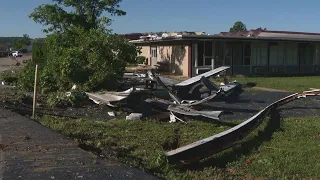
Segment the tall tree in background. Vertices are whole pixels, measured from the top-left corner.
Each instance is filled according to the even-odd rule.
[[[48,92],[69,90],[74,83],[80,88],[87,90],[95,90],[103,88],[112,89],[122,77],[127,63],[135,63],[137,56],[137,51],[136,47],[125,39],[115,34],[108,28],[112,21],[109,17],[101,16],[104,12],[110,16],[118,16],[127,15],[124,11],[119,9],[119,4],[122,0],[52,0],[54,4],[46,4],[38,6],[34,10],[29,16],[36,22],[42,24],[45,28],[42,30],[47,33],[46,41],[47,55],[46,61],[39,75],[41,79],[39,83],[41,89]],[[27,79],[24,81],[22,76],[22,84],[27,85],[32,78]]]
[[[267,31],[267,28],[262,28],[260,27],[255,30],[263,31]]]
[[[230,32],[247,31],[245,30],[247,30],[246,26],[243,22],[239,21],[236,21],[233,26],[234,27],[230,28]]]
[[[12,44],[12,46],[14,50],[18,50],[26,48],[27,46],[31,44],[31,39],[28,34],[23,34],[23,37],[17,41]]]
[[[107,17],[101,16],[103,12],[106,12],[113,16],[123,16],[127,13],[119,9],[119,3],[123,0],[52,0],[56,4],[47,4],[41,5],[34,9],[34,12],[28,16],[36,22],[49,27],[43,31],[46,32],[63,32],[71,29],[74,27],[79,27],[83,28],[87,30],[97,28],[101,25],[110,25],[112,20]],[[66,8],[72,9],[74,11],[67,11]]]

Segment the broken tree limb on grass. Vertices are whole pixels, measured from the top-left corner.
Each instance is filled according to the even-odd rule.
[[[212,136],[178,148],[165,153],[170,162],[186,164],[194,162],[218,153],[235,145],[241,140],[243,139],[251,132],[263,122],[265,116],[269,114],[271,110],[272,110],[289,102],[302,97],[320,95],[320,89],[315,90],[302,92],[293,94],[283,98],[271,104],[247,120],[236,126],[218,134]]]

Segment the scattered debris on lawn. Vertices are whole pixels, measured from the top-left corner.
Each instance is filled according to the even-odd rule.
[[[105,111],[109,118],[113,118],[119,115],[122,110],[126,113],[125,120],[142,120],[151,116],[145,114],[145,110],[157,109],[158,113],[166,114],[169,123],[174,123],[178,121],[187,124],[183,117],[201,117],[222,122],[219,118],[225,110],[202,110],[200,106],[209,101],[214,101],[219,97],[228,97],[235,98],[231,94],[239,95],[243,92],[242,85],[236,81],[228,82],[225,77],[223,84],[217,85],[212,82],[210,78],[224,72],[231,67],[223,66],[180,82],[173,79],[163,77],[156,74],[154,70],[149,70],[145,73],[125,73],[123,77],[123,83],[131,88],[122,91],[86,92],[82,92],[86,97],[86,102],[89,99],[98,106],[108,105],[110,109]],[[194,162],[215,154],[231,147],[235,145],[259,125],[263,121],[264,117],[274,110],[274,109],[295,99],[308,96],[320,95],[320,89],[312,89],[314,90],[292,94],[273,103],[266,107],[250,118],[238,125],[218,134],[166,152],[165,154],[170,162],[186,164]],[[75,100],[76,93],[82,96],[81,91],[78,91],[75,84],[68,93],[59,92],[51,97],[57,102],[61,104],[68,103],[74,107],[70,99]],[[62,113],[63,109],[37,108],[38,114],[46,114],[58,116],[73,116],[66,113]],[[157,90],[159,84],[168,95],[168,99],[156,97],[150,98],[146,98],[146,92]],[[23,106],[17,107],[13,105],[6,105],[7,108],[14,109],[24,113],[31,112],[31,108]],[[146,88],[136,87],[140,85],[145,85]],[[2,85],[7,84],[2,81]],[[91,117],[88,113],[86,116]],[[147,87],[151,84],[151,88]]]

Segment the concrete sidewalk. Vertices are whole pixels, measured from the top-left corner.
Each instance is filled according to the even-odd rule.
[[[102,159],[91,153],[80,149],[74,141],[55,132],[33,121],[15,113],[6,110],[0,107],[0,180],[15,179],[33,180],[40,179],[38,180],[53,179],[59,180],[76,179],[96,180],[105,179],[159,179],[155,177],[137,169],[125,166],[115,160]]]

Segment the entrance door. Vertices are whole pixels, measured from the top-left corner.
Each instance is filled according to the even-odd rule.
[[[157,63],[157,47],[151,47],[151,66],[155,66]]]

